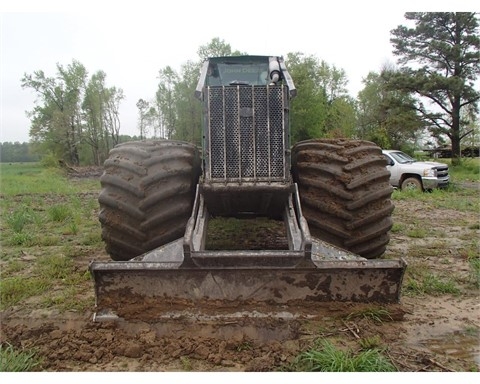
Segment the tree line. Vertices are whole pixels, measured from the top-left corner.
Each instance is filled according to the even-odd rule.
[[[291,142],[318,137],[343,137],[370,140],[385,148],[396,148],[408,151],[421,139],[426,139],[433,145],[451,144],[454,161],[460,159],[461,142],[478,137],[478,102],[480,94],[475,85],[479,71],[479,26],[477,14],[464,12],[436,13],[409,12],[404,15],[410,26],[401,25],[391,31],[391,43],[399,66],[386,65],[378,72],[371,71],[363,80],[364,87],[355,98],[347,94],[348,80],[344,70],[314,56],[298,52],[287,53],[285,61],[299,93],[291,105]],[[21,86],[36,90],[39,102],[30,115],[31,124],[30,135],[41,151],[49,151],[74,165],[84,161],[100,165],[108,155],[108,151],[120,141],[120,128],[119,105],[124,96],[122,89],[105,85],[106,74],[100,70],[89,78],[86,69],[76,60],[68,67],[57,65],[57,76],[49,79],[41,70],[24,76]],[[201,122],[202,106],[194,97],[201,64],[207,57],[246,54],[232,49],[229,44],[217,37],[198,49],[198,59],[185,62],[178,71],[169,66],[160,69],[156,95],[137,101],[139,138],[183,139],[201,145]]]
[[[0,142],[0,163],[29,162],[35,162],[42,161],[47,165],[59,164],[59,160],[66,161],[65,158],[62,158],[52,152],[41,149],[47,147],[42,144],[31,142]],[[141,140],[140,136],[120,135],[118,141],[119,143],[136,140]],[[80,154],[81,164],[89,165],[94,163],[90,161],[91,155],[85,155]]]
[[[39,154],[33,153],[31,149],[31,145],[26,142],[4,142],[0,144],[0,162],[4,163],[23,162],[35,162],[40,160]]]
[[[47,77],[42,69],[30,74],[25,74],[21,81],[21,87],[33,89],[36,93],[37,98],[36,107],[27,113],[31,123],[30,136],[37,150],[42,153],[51,153],[73,165],[79,165],[81,161],[96,164],[102,164],[110,149],[119,143],[120,131],[120,126],[119,106],[124,97],[123,90],[119,88],[106,86],[106,74],[102,71],[98,71],[89,77],[85,66],[75,59],[70,65],[64,66],[58,63],[56,77]]]

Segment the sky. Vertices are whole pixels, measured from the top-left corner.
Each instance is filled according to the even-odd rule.
[[[0,13],[0,142],[29,141],[30,122],[25,113],[35,107],[36,96],[33,90],[21,88],[21,77],[42,69],[49,78],[56,75],[57,64],[67,66],[75,59],[85,66],[90,75],[100,70],[106,73],[106,85],[123,89],[125,98],[120,105],[121,134],[138,135],[137,121],[138,111],[136,104],[139,99],[153,100],[158,84],[158,72],[167,65],[177,70],[189,60],[198,61],[198,48],[209,43],[214,38],[219,38],[236,50],[255,55],[286,55],[290,52],[298,52],[315,57],[346,72],[349,94],[354,98],[363,87],[362,80],[372,71],[379,72],[384,64],[396,62],[390,41],[390,31],[400,25],[408,25],[404,15],[407,11],[453,11],[439,1],[405,0],[401,1],[345,0],[322,2],[313,0],[277,1],[245,0],[240,1],[216,0],[132,1],[72,0],[1,0]],[[476,11],[473,0],[456,0],[454,11]]]

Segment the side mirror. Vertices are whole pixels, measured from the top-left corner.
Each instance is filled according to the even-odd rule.
[[[390,157],[386,156],[385,157],[385,158],[387,162],[387,166],[393,166],[395,164],[393,160]]]

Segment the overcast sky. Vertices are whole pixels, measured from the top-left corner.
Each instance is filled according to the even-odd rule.
[[[438,2],[405,0],[401,1],[345,0],[330,1],[298,0],[293,1],[231,0],[118,1],[114,2],[97,0],[68,1],[38,0],[2,0],[1,9],[0,81],[1,121],[0,141],[29,141],[29,121],[24,112],[34,109],[35,94],[32,89],[21,89],[21,79],[25,73],[31,74],[36,70],[43,70],[48,77],[56,76],[56,63],[67,66],[75,59],[85,66],[90,75],[101,69],[107,74],[106,85],[123,89],[125,97],[120,107],[121,134],[138,135],[136,102],[141,98],[153,100],[157,87],[159,70],[169,65],[178,71],[184,62],[198,59],[197,49],[217,37],[231,45],[232,49],[259,55],[285,55],[290,52],[299,52],[314,56],[346,72],[350,94],[355,97],[362,88],[362,80],[371,71],[379,71],[384,63],[395,63],[390,42],[390,31],[406,21],[404,13],[411,10],[430,11],[452,10]],[[473,0],[456,0],[455,11],[476,11]]]

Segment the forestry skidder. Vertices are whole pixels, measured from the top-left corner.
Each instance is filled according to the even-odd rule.
[[[355,140],[312,140],[299,142],[290,150],[289,121],[290,100],[296,95],[296,89],[281,57],[254,56],[212,58],[204,62],[195,95],[203,104],[203,147],[201,152],[191,143],[165,140],[128,142],[115,147],[106,161],[99,200],[103,239],[113,262],[91,262],[90,269],[95,282],[96,304],[95,320],[121,319],[160,322],[173,319],[225,318],[229,316],[258,317],[278,316],[294,318],[300,314],[314,316],[318,302],[344,301],[394,303],[399,302],[401,283],[406,265],[403,260],[379,260],[388,243],[393,209],[388,171],[380,148],[370,142]],[[254,222],[259,218],[283,222],[284,248],[266,246],[254,249],[210,249],[207,239],[209,221],[227,217]]]

